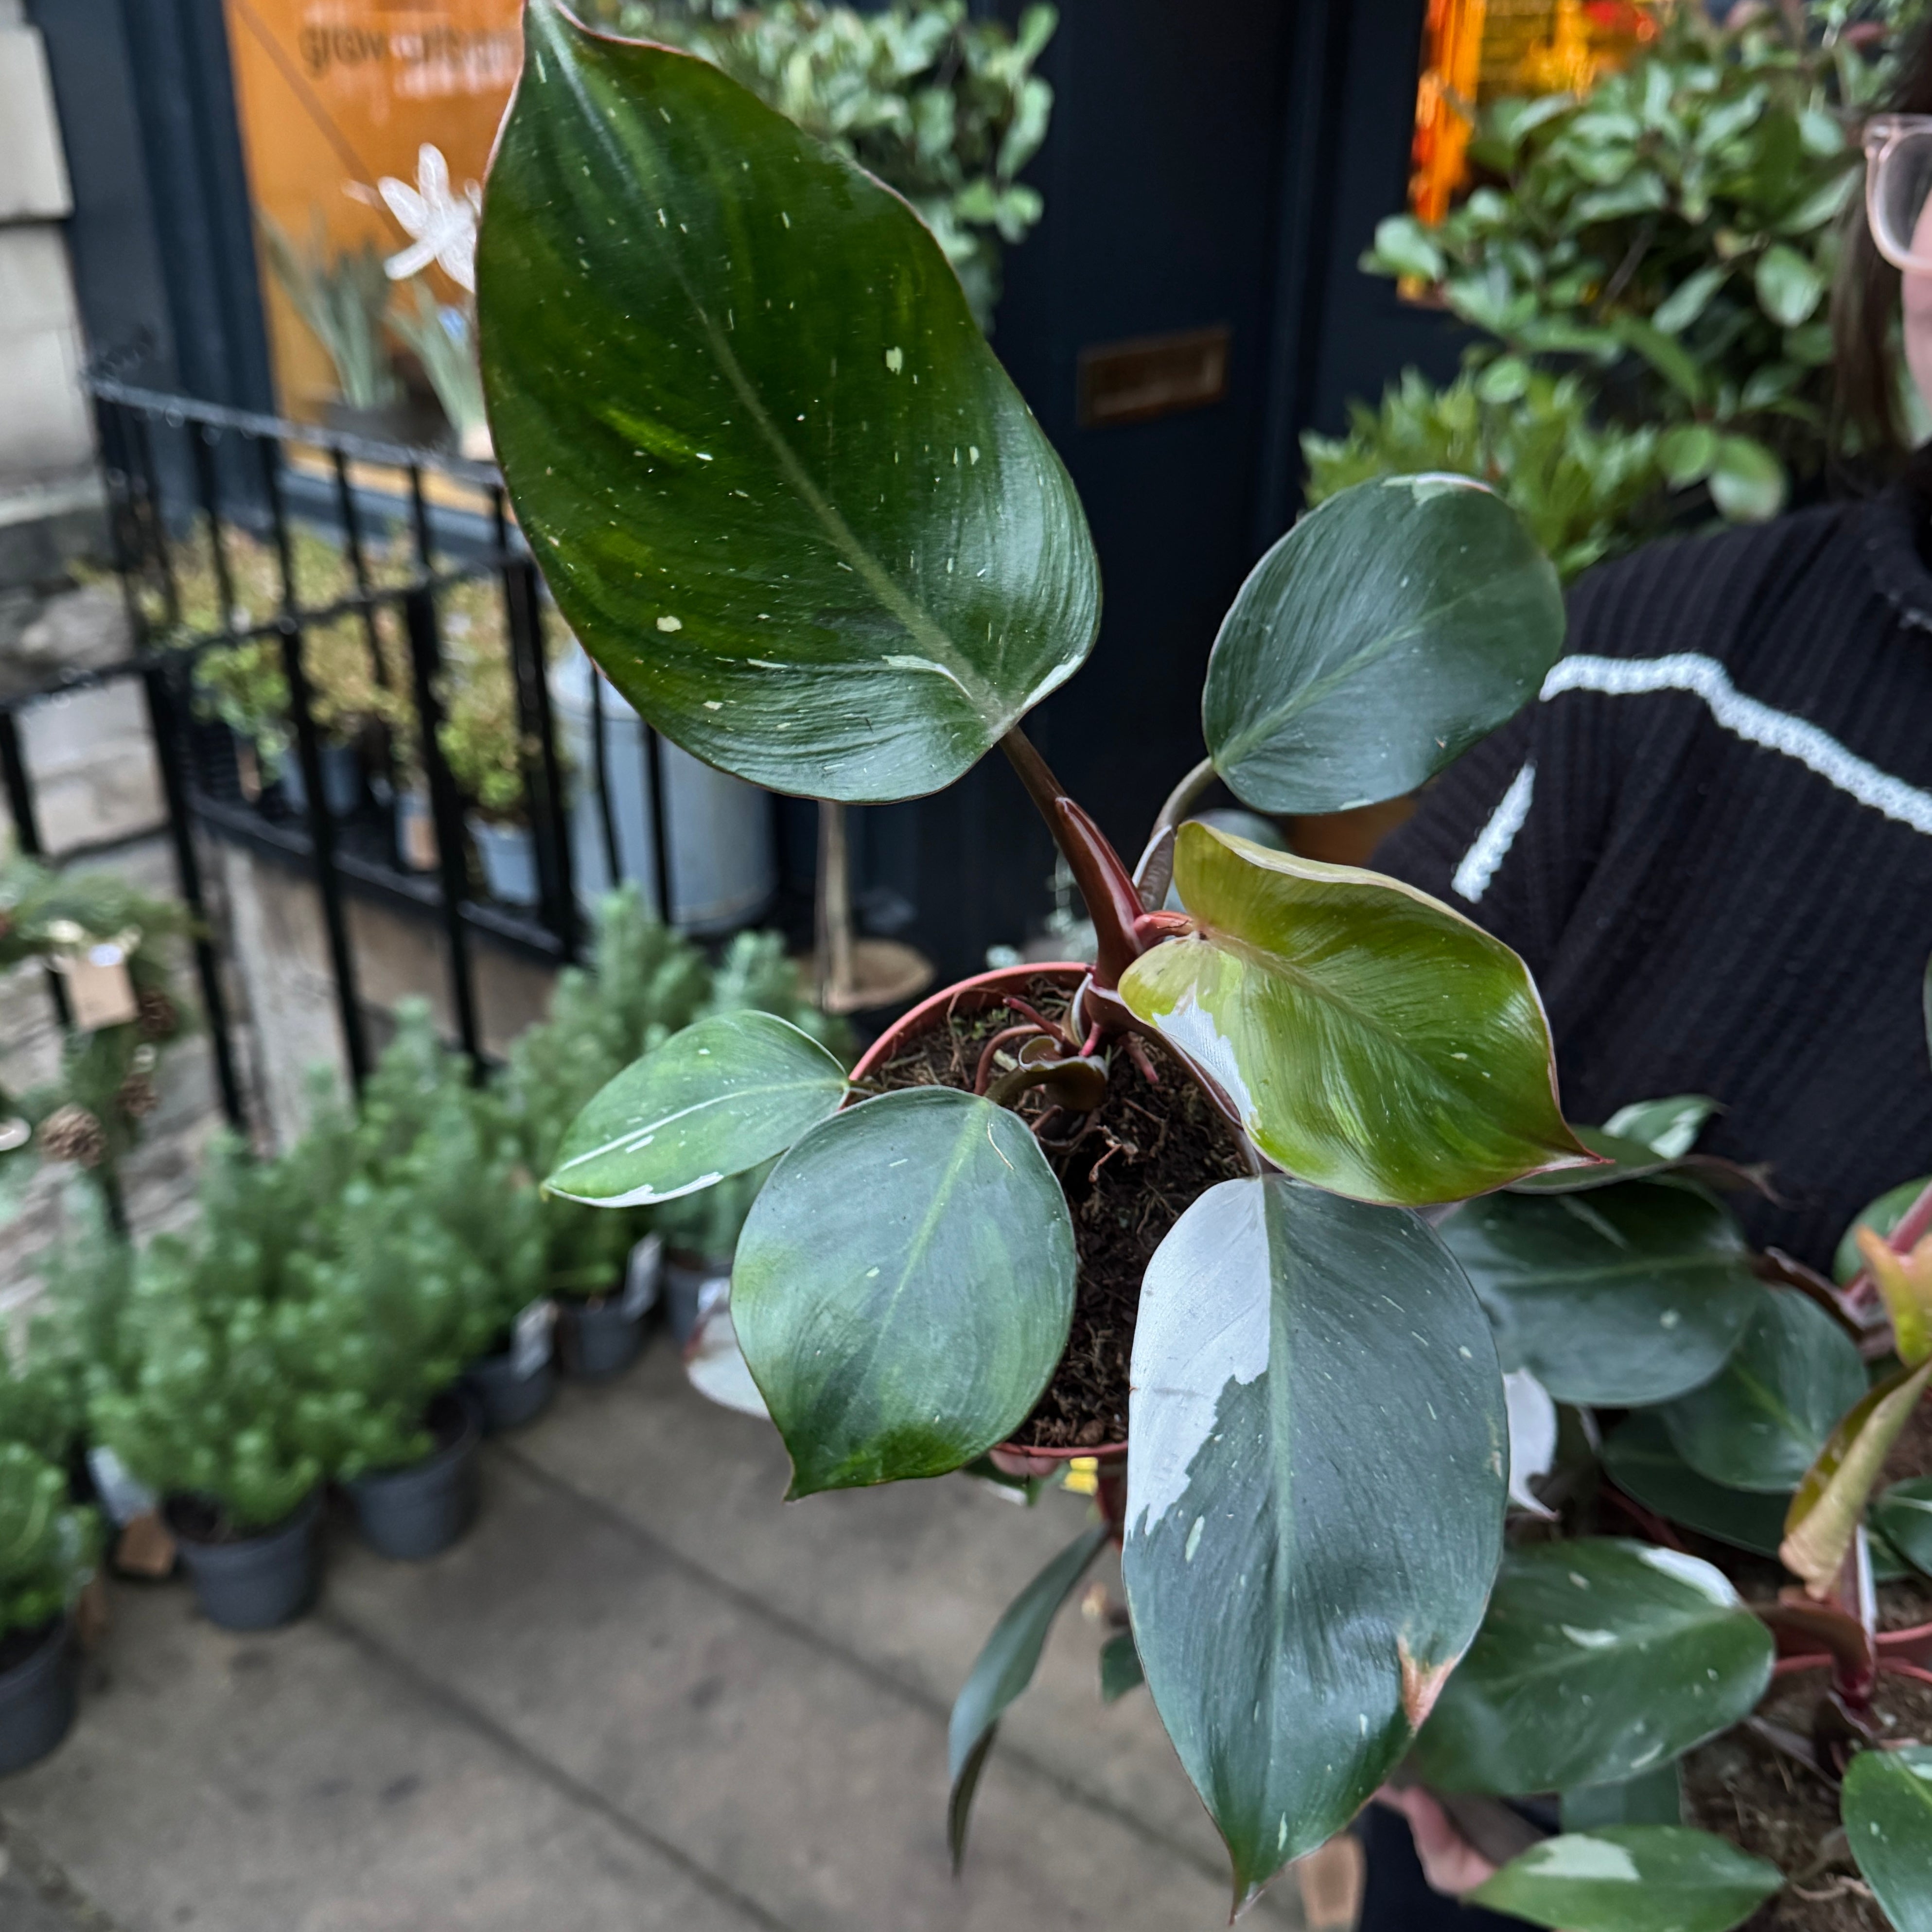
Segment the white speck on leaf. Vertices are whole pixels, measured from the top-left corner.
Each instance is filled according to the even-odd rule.
[[[656,619],[656,628],[659,632],[668,634],[680,632],[682,627],[681,620],[673,615],[663,615]]]
[[[902,349],[897,346],[887,349],[884,353],[885,365],[890,372],[896,374],[902,370],[904,365],[904,356]]]

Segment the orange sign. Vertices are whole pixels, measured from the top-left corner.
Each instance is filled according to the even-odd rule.
[[[494,135],[520,67],[520,0],[225,0],[242,128],[255,208],[298,244],[336,253],[371,242],[400,273],[426,269],[443,300],[455,296],[461,277],[460,241],[450,246],[450,220],[438,230],[439,211],[460,224],[467,185],[482,180]],[[263,292],[284,407],[314,418],[340,389],[334,364],[266,268]],[[441,156],[441,178],[425,147]]]

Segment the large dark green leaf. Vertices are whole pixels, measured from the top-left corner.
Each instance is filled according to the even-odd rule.
[[[1426,896],[1370,872],[1294,857],[1191,822],[1182,826],[1176,844],[1175,882],[1198,931],[1148,951],[1123,976],[1120,991],[1130,1007],[1206,1068],[1234,1100],[1257,1145],[1288,1171],[1334,1191],[1364,1200],[1411,1205],[1462,1197],[1551,1165],[1587,1161],[1559,1114],[1547,1023],[1526,968],[1504,945]]]
[[[786,1020],[748,1009],[713,1016],[688,1026],[616,1076],[586,1106],[566,1136],[546,1190],[570,1199],[614,1208],[665,1202],[764,1164],[836,1109],[846,1090],[843,1070],[824,1047]]]
[[[1048,1563],[1009,1606],[988,1639],[953,1706],[949,1724],[948,1752],[951,1786],[948,1814],[949,1842],[956,1869],[963,1857],[970,1809],[981,1770],[994,1742],[1000,1715],[1030,1683],[1050,1628],[1058,1612],[1108,1537],[1107,1524],[1095,1523]]]
[[[1674,1760],[1631,1779],[1615,1783],[1577,1787],[1561,1794],[1561,1816],[1563,1830],[1571,1834],[1612,1826],[1682,1824],[1683,1803],[1682,1766]]]
[[[1857,1346],[1825,1310],[1795,1289],[1766,1288],[1759,1297],[1756,1312],[1729,1360],[1713,1380],[1664,1406],[1660,1412],[1672,1441],[1687,1465],[1711,1480],[1730,1488],[1790,1495],[1815,1460],[1839,1419],[1864,1394],[1869,1381]]]
[[[1894,1484],[1874,1501],[1870,1510],[1870,1527],[1882,1536],[1888,1546],[1921,1574],[1932,1576],[1932,1478],[1916,1478]]]
[[[1579,1143],[1600,1159],[1600,1166],[1561,1169],[1552,1172],[1531,1175],[1511,1184],[1514,1192],[1542,1193],[1590,1192],[1629,1180],[1650,1178],[1684,1165],[1682,1157],[1663,1155],[1647,1144],[1597,1129],[1582,1127],[1571,1130]]]
[[[1478,1624],[1500,1549],[1508,1442],[1502,1382],[1482,1312],[1442,1246],[1419,1220],[1274,1178],[1221,1183],[1192,1204],[1170,1232],[1146,1270],[1133,1350],[1124,1576],[1145,1677],[1169,1736],[1231,1851],[1238,1904],[1281,1868],[1340,1830],[1395,1763]]]
[[[1343,490],[1302,518],[1259,562],[1238,594],[1213,648],[1203,698],[1203,731],[1217,771],[1245,803],[1267,812],[1322,814],[1406,793],[1511,716],[1533,695],[1562,646],[1564,613],[1556,574],[1514,512],[1485,487],[1465,476],[1424,475],[1382,478]]]
[[[1844,1780],[1841,1807],[1846,1838],[1856,1862],[1896,1932],[1932,1932],[1932,1749],[1922,1746],[1893,1751],[1873,1750],[1861,1752],[1853,1759]]]
[[[1726,1210],[1694,1187],[1642,1180],[1591,1194],[1539,1198],[1504,1194],[1468,1204],[1446,1221],[1442,1231],[1494,1321],[1504,1368],[1527,1367],[1559,1401],[1604,1406],[1640,1406],[1669,1400],[1709,1381],[1732,1354],[1764,1292],[1753,1278],[1745,1244]]]
[[[1712,1565],[1652,1545],[1593,1538],[1522,1548],[1507,1555],[1480,1636],[1448,1684],[1415,1747],[1420,1775],[1437,1786],[1508,1794],[1621,1781],[1675,1756],[1748,1715],[1768,1682],[1773,1647],[1769,1633]]]
[[[1674,1825],[1606,1826],[1547,1840],[1524,1852],[1468,1896],[1472,1904],[1567,1932],[1731,1932],[1783,1886],[1778,1868],[1714,1834]]]
[[[812,1130],[783,1157],[758,1197],[740,1239],[733,1274],[732,1312],[744,1355],[794,1461],[791,1496],[953,1471],[1004,1439],[1023,1420],[1051,1376],[1066,1344],[1073,1306],[1076,1256],[1065,1196],[1034,1138],[1012,1112],[952,1089],[930,1088],[894,1092],[849,1108]]]
[[[956,778],[1084,658],[1098,622],[1098,570],[1076,494],[1050,445],[988,348],[937,242],[906,203],[698,58],[585,32],[548,0],[534,0],[526,14],[526,65],[490,170],[478,262],[484,375],[494,441],[522,522],[568,622],[626,696],[679,744],[713,764],[778,789],[855,801],[928,793]]]
[[[1692,1470],[1678,1456],[1657,1412],[1650,1409],[1631,1415],[1607,1437],[1603,1449],[1604,1466],[1612,1480],[1628,1495],[1672,1522],[1760,1556],[1775,1557],[1783,1536],[1789,1496],[1749,1492],[1720,1486]]]

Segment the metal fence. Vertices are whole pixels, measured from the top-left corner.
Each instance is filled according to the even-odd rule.
[[[197,826],[298,867],[315,881],[345,1062],[359,1085],[372,1058],[346,907],[352,892],[412,909],[440,922],[457,1041],[480,1068],[483,1056],[472,945],[478,934],[544,962],[574,962],[584,940],[575,869],[588,806],[600,872],[613,881],[640,868],[626,860],[608,770],[602,680],[587,675],[588,769],[566,774],[548,672],[562,634],[493,466],[100,380],[94,384],[112,542],[134,642],[132,657],[0,701],[0,774],[22,850],[40,856],[44,842],[18,714],[57,692],[138,680],[156,754],[178,892],[196,920],[195,962],[221,1102],[232,1123],[245,1124],[228,1000],[209,921]],[[466,660],[502,700],[498,806],[514,835],[480,823],[452,759],[464,722],[451,674],[452,625],[466,628]],[[648,898],[662,914],[671,910],[664,746],[642,725]],[[349,730],[319,662],[350,678],[367,700]],[[501,846],[508,886],[482,863]]]

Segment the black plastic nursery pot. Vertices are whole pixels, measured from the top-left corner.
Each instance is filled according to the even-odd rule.
[[[23,1769],[50,1754],[65,1737],[74,1720],[76,1707],[75,1672],[70,1625],[64,1616],[37,1633],[22,1633],[0,1639],[0,1659],[22,1651],[15,1660],[0,1666],[0,1775]]]
[[[313,1606],[320,1582],[316,1534],[322,1514],[322,1492],[318,1488],[280,1523],[256,1534],[223,1538],[214,1534],[217,1515],[196,1498],[172,1498],[164,1504],[164,1516],[174,1536],[202,1613],[220,1628],[237,1630],[263,1630],[289,1623]]]
[[[434,1556],[459,1540],[474,1520],[478,1502],[481,1405],[460,1389],[446,1391],[434,1400],[424,1421],[439,1445],[416,1464],[366,1473],[345,1484],[364,1539],[380,1554],[394,1559],[418,1562]]]
[[[662,1295],[667,1323],[673,1339],[681,1351],[688,1347],[697,1329],[706,1288],[712,1282],[730,1277],[731,1258],[706,1257],[693,1252],[674,1250],[666,1254],[664,1264]]]
[[[564,1372],[575,1378],[594,1381],[615,1377],[632,1365],[644,1348],[648,1309],[628,1312],[620,1295],[614,1294],[581,1300],[563,1300],[559,1306],[557,1346]]]
[[[548,1351],[538,1361],[524,1360],[514,1345],[473,1363],[464,1373],[462,1385],[476,1399],[484,1434],[493,1435],[514,1430],[532,1420],[547,1408],[555,1391],[556,1370],[554,1358]]]

